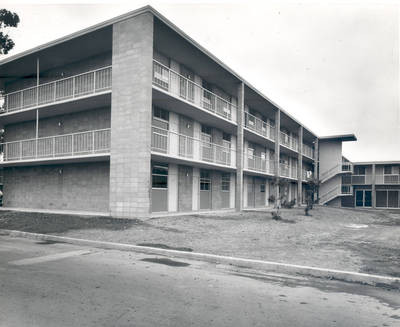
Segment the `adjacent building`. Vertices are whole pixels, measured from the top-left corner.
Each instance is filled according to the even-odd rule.
[[[147,217],[153,214],[223,210],[236,210],[268,206],[284,192],[287,200],[295,200],[299,204],[305,200],[305,184],[308,176],[320,176],[322,180],[320,191],[321,202],[336,205],[347,203],[341,193],[331,198],[331,185],[356,189],[356,184],[346,184],[349,171],[343,171],[341,141],[355,140],[354,134],[322,138],[318,136],[257,90],[151,7],[148,6],[1,61],[0,72],[3,101],[0,114],[0,125],[3,130],[2,157],[0,168],[3,172],[4,207],[15,208],[88,211],[105,213],[115,217]],[[375,177],[376,203],[380,203],[382,194]],[[287,180],[288,187],[283,191],[275,182],[279,179]],[[387,202],[394,196],[387,190]],[[331,171],[333,161],[338,170]]]

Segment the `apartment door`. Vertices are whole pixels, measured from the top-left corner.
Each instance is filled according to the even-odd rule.
[[[200,209],[211,209],[212,207],[212,195],[211,180],[210,173],[207,171],[201,171],[200,174]]]
[[[180,68],[180,96],[183,98],[192,102],[194,101],[194,73],[190,70],[185,67],[185,66],[181,65]]]
[[[255,187],[254,178],[252,177],[248,177],[247,192],[248,201],[247,202],[247,206],[250,207],[254,208],[255,206]]]
[[[356,190],[355,205],[357,207],[372,207],[372,194],[370,190]]]

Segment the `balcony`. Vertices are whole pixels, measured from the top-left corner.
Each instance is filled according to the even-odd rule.
[[[298,151],[298,140],[281,131],[280,132],[280,144],[292,150],[297,151]]]
[[[297,179],[297,168],[296,166],[292,166],[282,163],[280,163],[280,176],[283,177],[295,179]]]
[[[152,139],[151,148],[153,153],[163,154],[174,157],[196,161],[201,161],[205,163],[211,163],[224,166],[235,167],[235,151],[230,148],[197,139],[153,126],[152,129]]]
[[[314,149],[310,146],[306,144],[303,143],[302,148],[302,153],[303,155],[308,157],[309,158],[314,159]]]
[[[257,156],[251,156],[247,158],[247,166],[245,166],[246,169],[267,174],[274,175],[275,165],[274,161],[272,160],[268,160],[264,158]]]
[[[153,61],[153,85],[154,85],[171,94],[177,97],[187,101],[207,111],[231,121],[235,122],[236,120],[237,107],[230,102],[181,75],[160,63],[154,60]]]
[[[247,112],[245,112],[245,127],[250,130],[264,137],[273,141],[275,140],[275,127],[272,126],[266,122],[262,120]]]
[[[84,132],[32,139],[4,143],[0,144],[2,152],[2,164],[9,162],[19,162],[36,160],[59,159],[67,157],[74,157],[96,155],[110,153],[110,129],[103,129]]]
[[[388,184],[392,184],[396,185],[400,184],[400,175],[392,174],[387,174],[385,175],[376,175],[376,184],[381,184],[383,185]]]
[[[18,91],[3,95],[4,101],[1,110],[1,114],[19,111],[27,109],[56,103],[81,98],[111,90],[112,80],[112,69],[111,66],[99,69],[70,77],[61,79]]]
[[[352,175],[351,178],[351,184],[356,185],[365,185],[372,184],[372,175]]]

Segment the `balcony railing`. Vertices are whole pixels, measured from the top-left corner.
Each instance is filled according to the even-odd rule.
[[[351,184],[361,185],[365,185],[372,184],[372,175],[352,175],[351,178]]]
[[[295,151],[298,151],[298,140],[281,131],[280,134],[280,141],[281,145],[283,145]]]
[[[228,101],[204,88],[194,82],[172,70],[168,67],[154,60],[153,61],[153,84],[179,97],[205,109],[213,113],[233,121],[236,121],[236,115],[237,107]]]
[[[34,107],[47,104],[56,103],[62,101],[81,97],[100,92],[106,91],[111,89],[112,78],[112,69],[110,65],[109,67],[99,69],[70,77],[57,80],[37,86],[10,93],[4,95],[4,100],[1,108],[3,112],[11,112]]]
[[[253,131],[258,134],[263,136],[271,140],[275,140],[275,127],[272,126],[266,122],[262,120],[247,112],[245,112],[245,127]]]
[[[292,166],[282,163],[280,163],[280,176],[284,177],[297,179],[297,168],[296,166]]]
[[[274,174],[275,166],[274,160],[270,160],[257,156],[251,156],[247,158],[247,169],[259,172],[261,172],[273,175]]]
[[[308,157],[313,159],[314,157],[314,149],[310,146],[306,144],[303,143],[303,153],[302,151],[303,155],[304,155]]]
[[[227,166],[234,166],[234,151],[230,148],[216,144],[197,139],[153,126],[152,129],[152,144],[151,142],[152,151],[167,154],[174,156],[219,164]]]
[[[341,193],[339,194],[344,195],[352,195],[352,186],[350,185],[341,185]]]
[[[392,174],[388,174],[384,175],[376,175],[376,184],[400,184],[400,175]]]
[[[4,143],[0,144],[3,162],[12,161],[16,161],[51,158],[77,156],[104,153],[110,152],[110,129],[103,129],[99,130],[96,130],[84,132],[32,139]]]
[[[323,181],[324,181],[338,174],[343,173],[350,173],[353,171],[353,167],[351,163],[342,163],[334,166],[326,171],[321,173],[320,176],[320,180]]]

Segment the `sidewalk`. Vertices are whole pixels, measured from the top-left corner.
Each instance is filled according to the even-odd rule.
[[[231,257],[235,257],[347,271],[396,277],[400,277],[400,214],[395,212],[377,211],[360,211],[318,207],[311,211],[312,217],[306,217],[302,209],[283,210],[283,221],[273,221],[269,212],[251,212],[202,215],[174,216],[155,218],[146,221],[113,219],[102,217],[81,217],[75,216],[0,211],[0,229],[6,229],[49,234],[75,238],[137,245],[182,251],[190,251]]]

